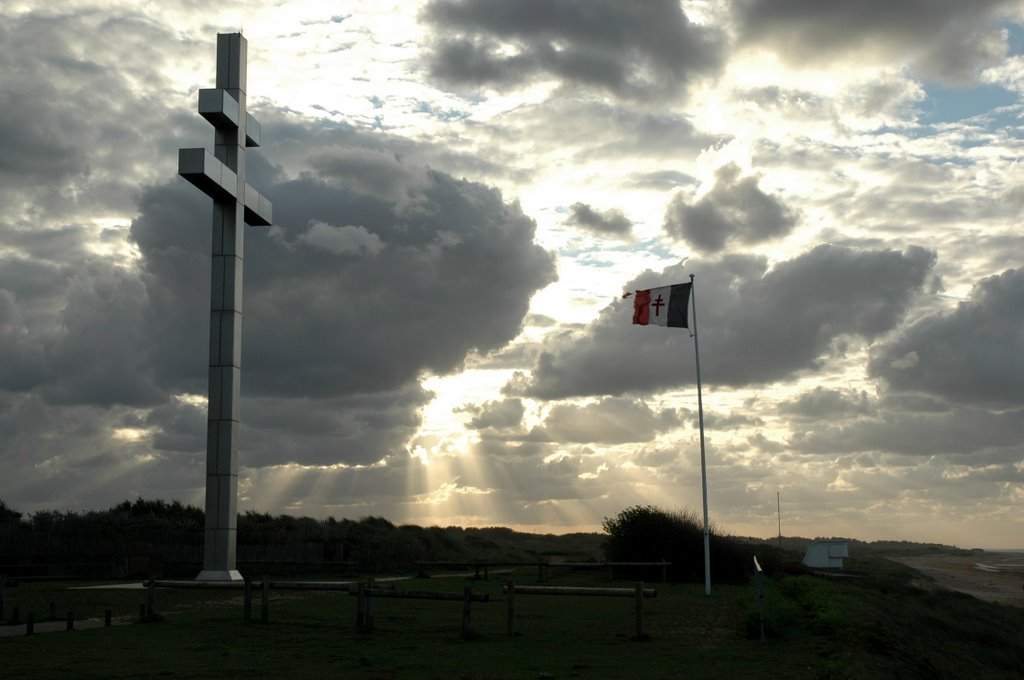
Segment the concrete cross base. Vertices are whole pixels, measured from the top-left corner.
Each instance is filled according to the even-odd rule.
[[[239,571],[233,570],[202,570],[195,579],[197,581],[240,581],[244,580]]]

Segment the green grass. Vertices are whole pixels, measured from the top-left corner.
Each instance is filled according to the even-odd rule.
[[[756,602],[753,585],[717,586],[709,599],[700,584],[656,584],[658,598],[645,600],[646,641],[635,641],[634,601],[630,598],[517,596],[517,636],[506,635],[505,574],[481,582],[452,577],[398,581],[398,589],[461,592],[465,586],[490,595],[491,602],[473,604],[472,623],[477,638],[460,639],[462,603],[375,599],[373,634],[355,632],[355,598],[343,593],[272,592],[269,624],[243,622],[241,592],[159,589],[156,604],[163,622],[0,639],[0,666],[3,678],[208,678],[212,677],[471,678],[874,678],[1019,677],[1024,664],[1024,609],[989,605],[958,594],[918,590],[911,585],[917,573],[883,560],[858,565],[870,578],[837,581],[798,573],[767,579],[769,640],[762,645],[757,638]],[[99,616],[109,607],[118,615],[137,617],[145,591],[67,590],[68,583],[26,583],[7,591],[7,617],[14,604],[43,618],[54,600],[59,617],[72,608],[78,617]],[[578,573],[556,576],[551,585],[610,585],[595,574]],[[521,569],[513,576],[522,584],[536,583],[535,569]],[[259,619],[259,595],[254,600],[254,618]]]

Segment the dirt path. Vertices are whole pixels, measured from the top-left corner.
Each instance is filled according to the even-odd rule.
[[[907,556],[903,557],[895,556],[890,559],[911,567],[934,580],[934,585],[969,594],[983,600],[1024,607],[1024,553],[998,553],[977,551],[970,555],[943,554]]]

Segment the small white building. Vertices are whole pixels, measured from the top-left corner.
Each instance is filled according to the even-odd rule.
[[[843,558],[848,557],[848,541],[836,540],[814,540],[808,545],[803,562],[805,566],[816,568],[843,568]]]

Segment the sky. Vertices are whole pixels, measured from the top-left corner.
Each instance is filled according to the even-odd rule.
[[[1024,205],[1024,3],[1018,1],[621,0],[237,1],[6,0],[0,8],[0,500],[19,511],[103,509],[134,497],[204,503],[211,201],[177,174],[177,149],[213,144],[213,129],[197,112],[198,89],[214,87],[216,34],[242,31],[248,41],[248,110],[262,123],[262,146],[247,153],[247,180],[274,203],[274,226],[245,229],[239,510],[339,518],[376,516],[419,525],[504,526],[535,532],[600,531],[602,520],[636,504],[700,511],[701,497],[695,342],[699,340],[710,515],[720,530],[743,536],[790,535],[933,541],[969,547],[1018,548],[1024,543],[1024,241],[1018,217]],[[693,274],[697,338],[688,329],[634,326],[627,292],[688,281]]]

